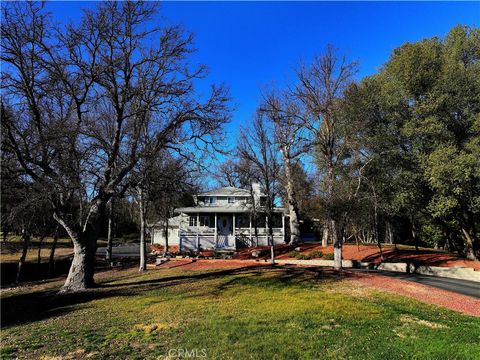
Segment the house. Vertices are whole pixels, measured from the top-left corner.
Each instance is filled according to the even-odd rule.
[[[187,217],[187,215],[179,215],[168,219],[168,225],[160,222],[152,226],[152,244],[158,244],[165,245],[166,241],[167,234],[168,236],[168,246],[179,246],[179,230],[182,219],[182,217]],[[184,219],[184,222],[188,221],[188,219]],[[164,231],[168,228],[168,232]]]
[[[194,195],[195,206],[175,209],[175,213],[179,215],[172,219],[172,225],[168,224],[173,233],[169,238],[169,245],[179,245],[179,252],[196,252],[202,250],[233,250],[244,247],[269,245],[268,236],[269,225],[265,210],[266,196],[261,193],[259,184],[253,183],[252,191],[233,187],[224,187],[216,190]],[[285,242],[285,217],[283,208],[273,208],[272,223],[273,243],[278,244]],[[164,245],[165,241],[164,229],[157,227],[154,230],[153,242]],[[179,234],[175,237],[175,231]]]

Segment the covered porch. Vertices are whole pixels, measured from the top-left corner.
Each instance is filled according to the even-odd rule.
[[[179,229],[179,248],[180,252],[198,252],[204,250],[234,250],[238,248],[268,245],[269,225],[267,216],[263,213],[258,213],[255,217],[248,211],[216,211],[212,213],[197,211],[195,212],[181,212],[186,215]],[[275,244],[284,243],[285,235],[285,220],[282,212],[278,211],[272,216],[272,224],[273,240]]]

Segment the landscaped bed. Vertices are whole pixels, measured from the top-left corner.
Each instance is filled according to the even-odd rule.
[[[421,265],[452,267],[468,267],[480,270],[480,262],[462,259],[458,255],[439,250],[421,248],[417,251],[413,247],[401,245],[397,246],[391,245],[382,245],[382,253],[377,245],[358,245],[348,244],[343,246],[342,256],[344,260],[353,260],[378,264],[381,262],[409,262]],[[316,259],[322,259],[329,260],[333,259],[333,246],[322,247],[320,243],[304,243],[296,245],[279,245],[275,246],[276,259],[291,259],[293,258],[301,260]],[[254,249],[245,248],[239,250],[235,257],[238,259],[252,259],[252,251],[260,252],[260,258],[267,259],[270,255],[270,250],[267,246]],[[301,249],[299,251],[295,250],[297,248]]]
[[[2,355],[6,358],[35,358],[59,356],[66,358],[138,359],[175,357],[181,348],[208,359],[245,359],[249,358],[282,359],[337,359],[341,358],[380,359],[420,358],[439,359],[453,358],[474,359],[479,355],[480,318],[468,316],[391,293],[384,292],[359,283],[354,277],[329,271],[291,267],[273,267],[245,262],[217,262],[217,266],[207,261],[195,262],[185,260],[169,262],[142,275],[134,268],[100,273],[97,277],[100,287],[78,295],[54,296],[55,292],[61,284],[60,280],[24,288],[10,289],[2,293]],[[214,266],[202,267],[205,262]]]

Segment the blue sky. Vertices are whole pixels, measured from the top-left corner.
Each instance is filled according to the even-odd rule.
[[[414,41],[433,36],[443,36],[456,24],[480,25],[480,2],[275,2],[162,2],[161,14],[169,23],[180,23],[195,34],[195,44],[198,49],[192,60],[196,62],[207,64],[211,73],[201,89],[207,90],[209,83],[225,82],[230,88],[236,108],[232,122],[226,129],[232,141],[239,126],[251,117],[259,101],[262,87],[274,81],[279,86],[292,78],[292,69],[300,59],[309,60],[315,54],[321,52],[329,42],[360,64],[359,78],[374,73],[388,58],[393,49],[408,41]],[[93,2],[55,2],[47,5],[57,19],[78,19],[81,7],[94,6]]]

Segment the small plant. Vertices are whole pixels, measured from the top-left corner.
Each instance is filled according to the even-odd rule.
[[[323,252],[318,250],[313,250],[315,251],[310,252],[309,256],[312,258],[322,258],[324,256]]]
[[[311,254],[303,254],[297,251],[293,251],[289,253],[288,252],[288,256],[294,258],[298,260],[308,260],[312,258]]]
[[[323,254],[323,259],[328,260],[334,260],[334,254],[332,253],[326,253],[328,254]]]
[[[296,258],[300,253],[297,251],[292,251],[288,253],[288,256],[292,258]]]

